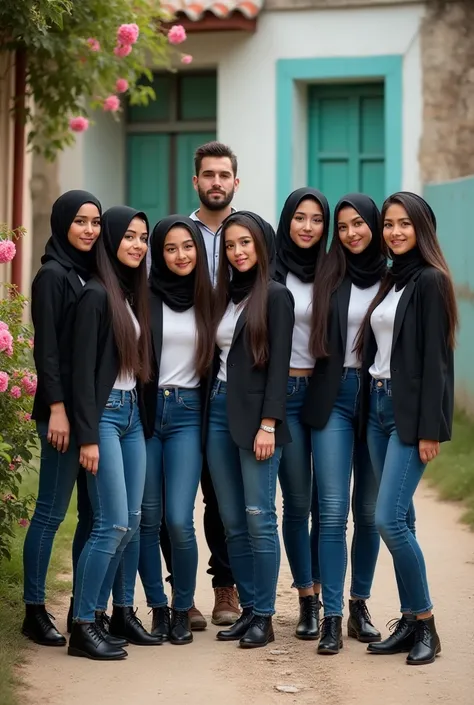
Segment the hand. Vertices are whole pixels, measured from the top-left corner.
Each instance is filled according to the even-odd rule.
[[[432,460],[439,454],[440,446],[438,441],[425,440],[421,439],[419,442],[419,453],[421,461],[425,464]]]
[[[88,444],[80,447],[80,463],[86,470],[90,472],[94,475],[96,475],[98,470],[99,456],[99,448],[97,444]]]
[[[253,449],[257,460],[265,460],[269,458],[274,454],[275,448],[275,434],[260,429],[255,437]]]
[[[70,426],[65,409],[64,404],[62,402],[51,405],[50,410],[50,418],[48,428],[47,441],[60,452],[64,453],[68,450],[70,438]]]

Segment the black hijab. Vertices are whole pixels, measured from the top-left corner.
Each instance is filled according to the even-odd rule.
[[[346,247],[342,247],[346,260],[347,273],[353,284],[359,288],[364,289],[368,288],[380,281],[386,270],[387,264],[386,258],[382,252],[381,216],[377,206],[371,198],[361,193],[352,193],[341,198],[335,208],[334,215],[334,237],[339,237],[337,219],[339,211],[346,206],[350,206],[356,210],[371,230],[372,238],[367,248],[359,254],[348,251]]]
[[[321,192],[312,188],[307,187],[296,190],[288,196],[282,210],[276,236],[277,258],[277,271],[281,278],[285,279],[289,270],[304,283],[309,283],[314,280],[316,264],[321,244],[326,243],[330,218],[330,211],[327,199]],[[291,238],[290,233],[291,221],[299,204],[307,198],[311,198],[319,203],[323,212],[324,228],[322,237],[315,245],[308,249],[299,247]]]
[[[89,280],[95,264],[94,246],[90,252],[83,252],[75,248],[68,240],[68,233],[77,213],[84,204],[91,203],[97,207],[101,216],[102,212],[101,205],[97,198],[87,191],[79,190],[71,190],[60,196],[53,205],[51,215],[51,236],[46,245],[44,254],[41,259],[42,264],[53,260],[59,263],[68,270],[73,269],[84,280]]]
[[[398,255],[394,253],[389,253],[393,262],[390,273],[395,283],[395,290],[398,291],[406,286],[407,283],[419,272],[427,266],[426,262],[417,246],[402,254]],[[437,223],[434,212],[431,207],[422,197],[417,194],[409,192],[401,192],[401,195],[408,197],[417,202],[424,211],[426,216],[431,222],[436,231]]]
[[[258,215],[249,211],[239,211],[232,214],[225,219],[222,225],[221,244],[221,252],[225,254],[225,230],[227,226],[231,225],[234,220],[241,216],[251,220],[259,227],[263,234],[267,250],[269,263],[269,279],[274,277],[276,270],[276,258],[275,233],[272,226],[266,221]],[[231,266],[232,276],[229,287],[229,294],[232,301],[237,304],[244,300],[250,292],[255,282],[257,274],[258,262],[251,269],[244,272],[240,272],[235,268]]]
[[[127,206],[116,206],[110,208],[103,214],[102,223],[102,241],[121,288],[126,298],[133,305],[133,297],[140,268],[146,268],[146,258],[143,259],[138,268],[129,267],[118,260],[117,253],[123,238],[132,220],[137,217],[145,221],[148,231],[149,227],[147,216],[143,212]]]
[[[164,258],[164,244],[166,236],[173,227],[180,226],[186,228],[189,232],[198,252],[198,256],[204,262],[207,270],[207,258],[204,240],[199,227],[195,221],[188,217],[179,215],[172,215],[159,221],[154,227],[151,240],[151,267],[149,275],[149,285],[152,292],[159,296],[168,307],[177,312],[186,311],[194,305],[195,282],[196,276],[196,266],[188,276],[180,276],[169,269]]]

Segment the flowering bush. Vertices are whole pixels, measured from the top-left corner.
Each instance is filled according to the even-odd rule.
[[[24,297],[16,294],[9,285],[3,285],[6,296],[0,299],[0,477],[0,559],[10,557],[9,544],[17,525],[24,527],[28,525],[28,515],[31,502],[31,497],[20,497],[20,488],[23,472],[31,467],[30,462],[36,452],[37,442],[35,427],[31,420],[31,414],[33,398],[36,388],[36,376],[33,370],[31,349],[32,345],[31,331],[23,322],[23,314],[27,301]],[[0,225],[0,243],[12,240],[5,238],[15,235]]]

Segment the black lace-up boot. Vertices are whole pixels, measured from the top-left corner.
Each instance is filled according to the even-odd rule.
[[[415,625],[414,644],[406,660],[408,665],[426,665],[434,662],[436,657],[440,654],[441,650],[440,640],[436,630],[434,615],[427,619],[420,619],[416,620]]]
[[[120,647],[114,646],[106,641],[98,628],[96,623],[82,623],[74,622],[72,628],[68,650],[68,654],[72,656],[89,658],[93,660],[121,660],[127,656],[127,652]]]
[[[141,621],[136,615],[136,611],[130,606],[113,606],[112,618],[110,619],[109,632],[112,636],[119,637],[134,645],[145,646],[158,645],[162,644],[162,640],[159,636],[154,636],[148,633],[143,626]]]
[[[320,637],[319,616],[321,605],[318,595],[313,594],[299,598],[300,616],[298,624],[296,628],[295,635],[298,638],[304,640],[316,640]]]
[[[231,627],[225,630],[217,631],[216,638],[221,641],[233,641],[241,639],[246,633],[253,618],[253,607],[244,607],[241,615]]]
[[[168,606],[164,606],[162,607],[158,607],[152,608],[153,617],[152,618],[152,626],[151,635],[160,637],[164,641],[168,641],[170,637],[170,611]]]
[[[185,611],[172,609],[171,616],[170,643],[176,645],[188,644],[193,642],[193,635],[190,626],[190,620],[188,610]]]
[[[338,654],[340,649],[343,647],[342,634],[342,617],[338,616],[328,616],[323,619],[321,630],[321,638],[316,652],[319,654],[329,655]]]
[[[244,636],[240,639],[239,644],[241,648],[254,648],[267,646],[269,643],[274,641],[274,635],[271,616],[254,615]]]
[[[412,649],[414,642],[416,620],[414,616],[410,614],[402,614],[401,618],[390,621],[387,626],[392,633],[388,638],[378,643],[369,643],[368,650],[371,654],[387,655],[397,654],[403,652],[408,652]]]
[[[120,647],[124,647],[128,645],[128,643],[124,638],[112,636],[109,632],[110,617],[104,612],[100,611],[96,611],[95,616],[95,622],[98,630],[101,635],[107,642],[113,646]]]
[[[348,636],[357,639],[363,643],[379,642],[381,639],[381,634],[374,626],[371,621],[371,616],[364,600],[349,600],[349,608],[350,614],[347,626],[348,632]]]
[[[41,605],[25,604],[26,612],[22,627],[22,633],[31,640],[38,644],[48,646],[65,646],[67,642],[65,637],[58,631],[52,621],[55,618],[46,611],[45,605]]]

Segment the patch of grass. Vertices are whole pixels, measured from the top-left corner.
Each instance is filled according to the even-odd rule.
[[[466,510],[462,517],[462,521],[466,523],[474,530],[474,420],[458,410],[455,415],[452,441],[441,445],[441,454],[428,465],[425,475],[431,485],[435,486],[438,490],[442,499],[461,502],[465,505]]]
[[[27,529],[18,527],[11,549],[12,561],[2,561],[0,567],[0,705],[19,705],[16,690],[22,676],[15,668],[24,662],[29,643],[21,633],[21,625],[24,614],[24,607],[22,598],[23,580],[22,549]],[[47,597],[49,605],[59,593],[70,591],[71,587],[70,581],[58,580],[56,576],[60,573],[70,572],[71,550],[71,543],[76,524],[76,501],[74,495],[66,519],[61,526],[55,541],[47,582]],[[37,472],[31,472],[25,477],[22,487],[24,493],[36,495],[38,482]]]

